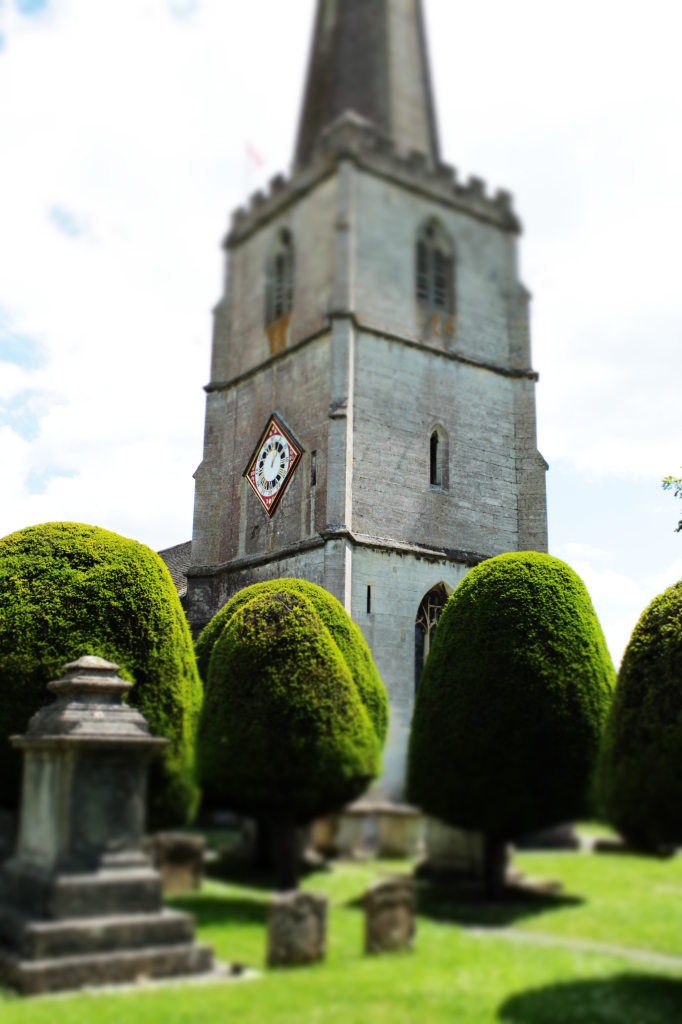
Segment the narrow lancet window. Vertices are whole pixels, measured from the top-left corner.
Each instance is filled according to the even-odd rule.
[[[430,439],[430,482],[432,486],[440,486],[442,481],[440,467],[441,462],[439,449],[440,445],[439,439],[437,431],[434,431]]]

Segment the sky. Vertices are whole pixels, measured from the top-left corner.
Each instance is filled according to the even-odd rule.
[[[220,295],[223,272],[222,242],[232,209],[291,161],[313,18],[314,0],[0,0],[0,537],[29,524],[60,519],[96,523],[160,549],[191,537],[194,472],[202,458],[204,391],[209,372],[212,309]],[[676,0],[586,0],[549,4],[544,0],[424,0],[443,158],[465,179],[473,173],[512,192],[523,223],[521,275],[532,293],[533,362],[541,377],[537,390],[539,448],[546,459],[550,551],[573,565],[589,589],[617,667],[637,617],[655,595],[682,576],[682,535],[674,533],[682,505],[661,489],[661,478],[682,465],[679,388],[682,377],[682,187],[682,64],[678,56],[682,7]]]

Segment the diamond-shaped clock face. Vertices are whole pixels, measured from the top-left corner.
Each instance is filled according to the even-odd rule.
[[[268,516],[272,516],[292,477],[303,451],[276,415],[272,414],[244,474]]]

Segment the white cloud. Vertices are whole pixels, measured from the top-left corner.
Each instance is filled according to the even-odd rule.
[[[668,567],[663,573],[647,577],[647,584],[658,594],[682,579],[682,558],[679,558]]]
[[[602,559],[607,560],[612,557],[612,553],[605,549],[581,542],[566,542],[557,546],[553,552],[556,556],[570,562],[574,558],[593,559]]]
[[[646,602],[647,594],[633,580],[622,574],[613,571],[609,569],[601,570],[595,569],[588,561],[575,560],[571,562],[572,567],[584,581],[590,594],[593,599],[606,598],[627,603],[640,602]]]

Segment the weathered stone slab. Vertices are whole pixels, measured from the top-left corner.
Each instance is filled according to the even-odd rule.
[[[370,953],[379,953],[413,948],[416,926],[415,922],[416,906],[415,886],[411,878],[403,876],[397,876],[380,880],[368,889],[365,896],[365,952]]]
[[[189,943],[182,945],[138,949],[75,957],[60,957],[53,959],[35,961],[23,960],[14,956],[0,956],[0,982],[17,990],[24,995],[37,995],[81,988],[198,974],[209,972],[213,963],[212,950],[206,946]]]
[[[194,920],[189,914],[167,909],[159,913],[77,919],[66,921],[37,921],[7,912],[3,914],[0,938],[12,948],[20,958],[33,961],[49,960],[61,957],[72,957],[94,955],[100,953],[188,944],[192,942],[194,934]]]
[[[267,962],[269,966],[296,966],[315,962],[324,959],[326,949],[327,899],[319,894],[296,892],[276,894],[271,900],[268,916],[268,941]]]

